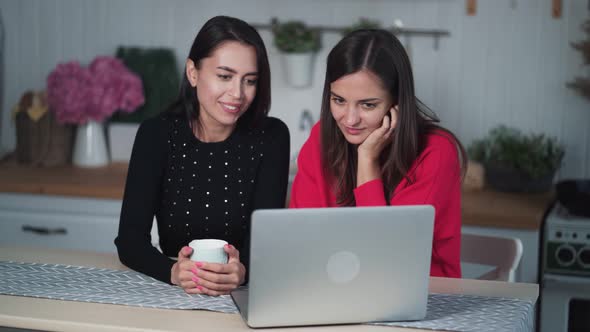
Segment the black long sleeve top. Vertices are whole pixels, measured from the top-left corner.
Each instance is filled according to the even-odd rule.
[[[240,250],[240,258],[248,272],[249,260],[249,238],[251,213],[257,209],[284,207],[288,180],[290,138],[287,126],[279,119],[268,117],[255,129],[238,126],[227,139],[221,142],[209,143],[201,142],[194,135],[185,117],[169,114],[163,114],[142,122],[136,136],[128,169],[118,234],[115,242],[121,262],[130,268],[170,284],[171,268],[175,261],[168,257],[176,257],[180,249],[194,239],[213,238],[226,240]],[[152,246],[150,233],[154,215],[157,221],[161,253]]]

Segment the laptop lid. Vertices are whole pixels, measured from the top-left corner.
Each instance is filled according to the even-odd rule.
[[[250,279],[247,299],[239,301],[247,304],[247,314],[239,307],[249,327],[259,327],[336,324],[382,321],[417,320],[425,317],[426,310],[433,232],[434,208],[428,205],[414,206],[362,207],[296,209],[256,210],[252,216],[250,259]]]

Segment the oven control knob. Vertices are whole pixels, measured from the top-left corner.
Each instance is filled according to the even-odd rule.
[[[572,265],[575,261],[576,257],[576,250],[571,245],[567,244],[561,244],[557,249],[555,253],[555,257],[559,265],[564,266],[568,266]]]
[[[578,253],[578,263],[584,268],[590,268],[590,246],[584,246]]]

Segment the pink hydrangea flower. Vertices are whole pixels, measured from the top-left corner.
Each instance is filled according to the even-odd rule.
[[[47,81],[47,100],[51,110],[55,112],[57,119],[60,123],[83,123],[87,121],[86,115],[90,93],[90,87],[92,80],[90,72],[85,68],[81,67],[78,62],[74,61],[63,64],[58,64],[55,70],[49,74]]]
[[[83,68],[76,61],[58,65],[54,71],[49,75],[47,82],[48,102],[52,110],[56,113],[59,122],[81,124],[90,120],[103,121],[119,110],[128,113],[133,112],[145,102],[142,83],[140,78],[126,67],[121,60],[110,56],[100,56],[95,58],[88,68]]]

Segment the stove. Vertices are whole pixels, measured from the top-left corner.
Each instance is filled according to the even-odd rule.
[[[558,202],[551,208],[544,221],[541,246],[542,247],[540,282],[540,313],[539,326],[541,332],[567,332],[590,331],[590,319],[588,315],[590,311],[590,218],[570,213],[564,206]]]
[[[557,202],[554,207],[548,215],[545,222],[543,250],[543,272],[546,273],[586,277],[590,276],[590,218],[583,217],[571,214],[567,209]]]

